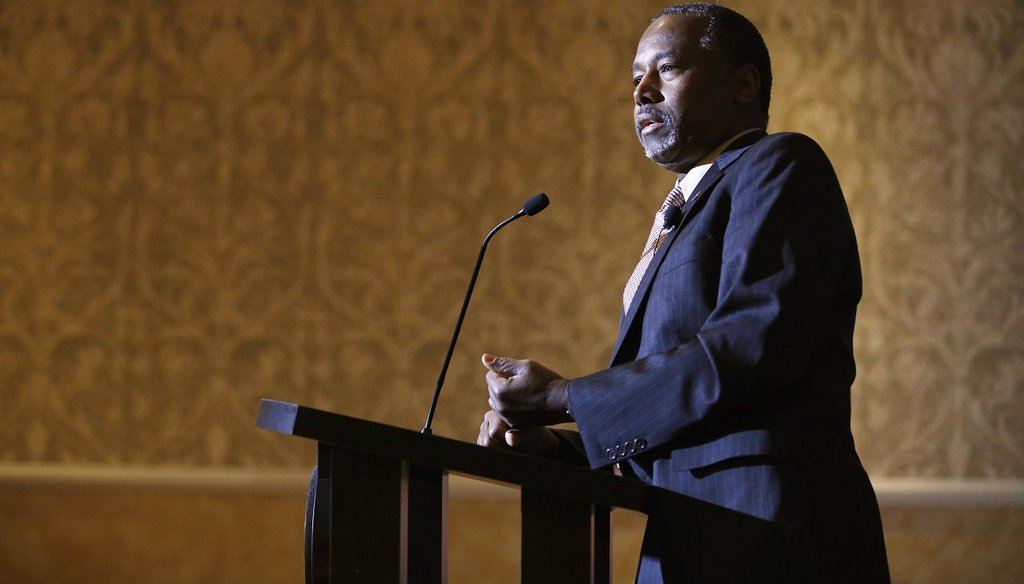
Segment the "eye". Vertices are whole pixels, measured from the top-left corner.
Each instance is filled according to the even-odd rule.
[[[676,68],[674,65],[668,64],[664,64],[659,67],[659,71],[662,75],[663,74],[667,73]]]
[[[633,84],[634,87],[638,86],[641,81],[642,77],[642,76],[637,75],[639,76],[634,76],[632,80]]]

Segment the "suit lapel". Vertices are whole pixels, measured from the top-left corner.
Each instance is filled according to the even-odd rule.
[[[636,294],[628,312],[624,315],[620,324],[620,332],[612,356],[612,365],[634,358],[639,345],[638,335],[630,334],[638,320],[637,316],[645,306],[649,289],[669,249],[690,220],[700,211],[713,188],[723,176],[727,168],[749,149],[752,144],[767,134],[759,131],[742,136],[718,157],[698,184],[685,206],[679,226],[672,230],[654,256],[638,287]]]

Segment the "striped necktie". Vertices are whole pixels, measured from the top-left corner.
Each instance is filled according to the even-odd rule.
[[[648,268],[656,252],[671,230],[671,226],[666,229],[665,222],[665,213],[668,208],[674,206],[681,209],[685,203],[684,195],[677,184],[670,192],[655,216],[651,231],[637,265],[626,284],[623,294],[623,303],[624,311],[628,313],[631,303]]]

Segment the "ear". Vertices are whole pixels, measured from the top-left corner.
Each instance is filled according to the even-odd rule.
[[[760,74],[756,67],[750,64],[745,64],[735,71],[734,75],[736,91],[735,95],[737,103],[744,104],[750,103],[756,100],[760,89],[761,83]]]

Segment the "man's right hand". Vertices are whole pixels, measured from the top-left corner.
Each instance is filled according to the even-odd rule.
[[[484,415],[477,441],[478,445],[494,448],[509,448],[531,454],[552,458],[556,456],[560,448],[559,440],[549,428],[545,427],[513,428],[493,410],[488,410]]]

